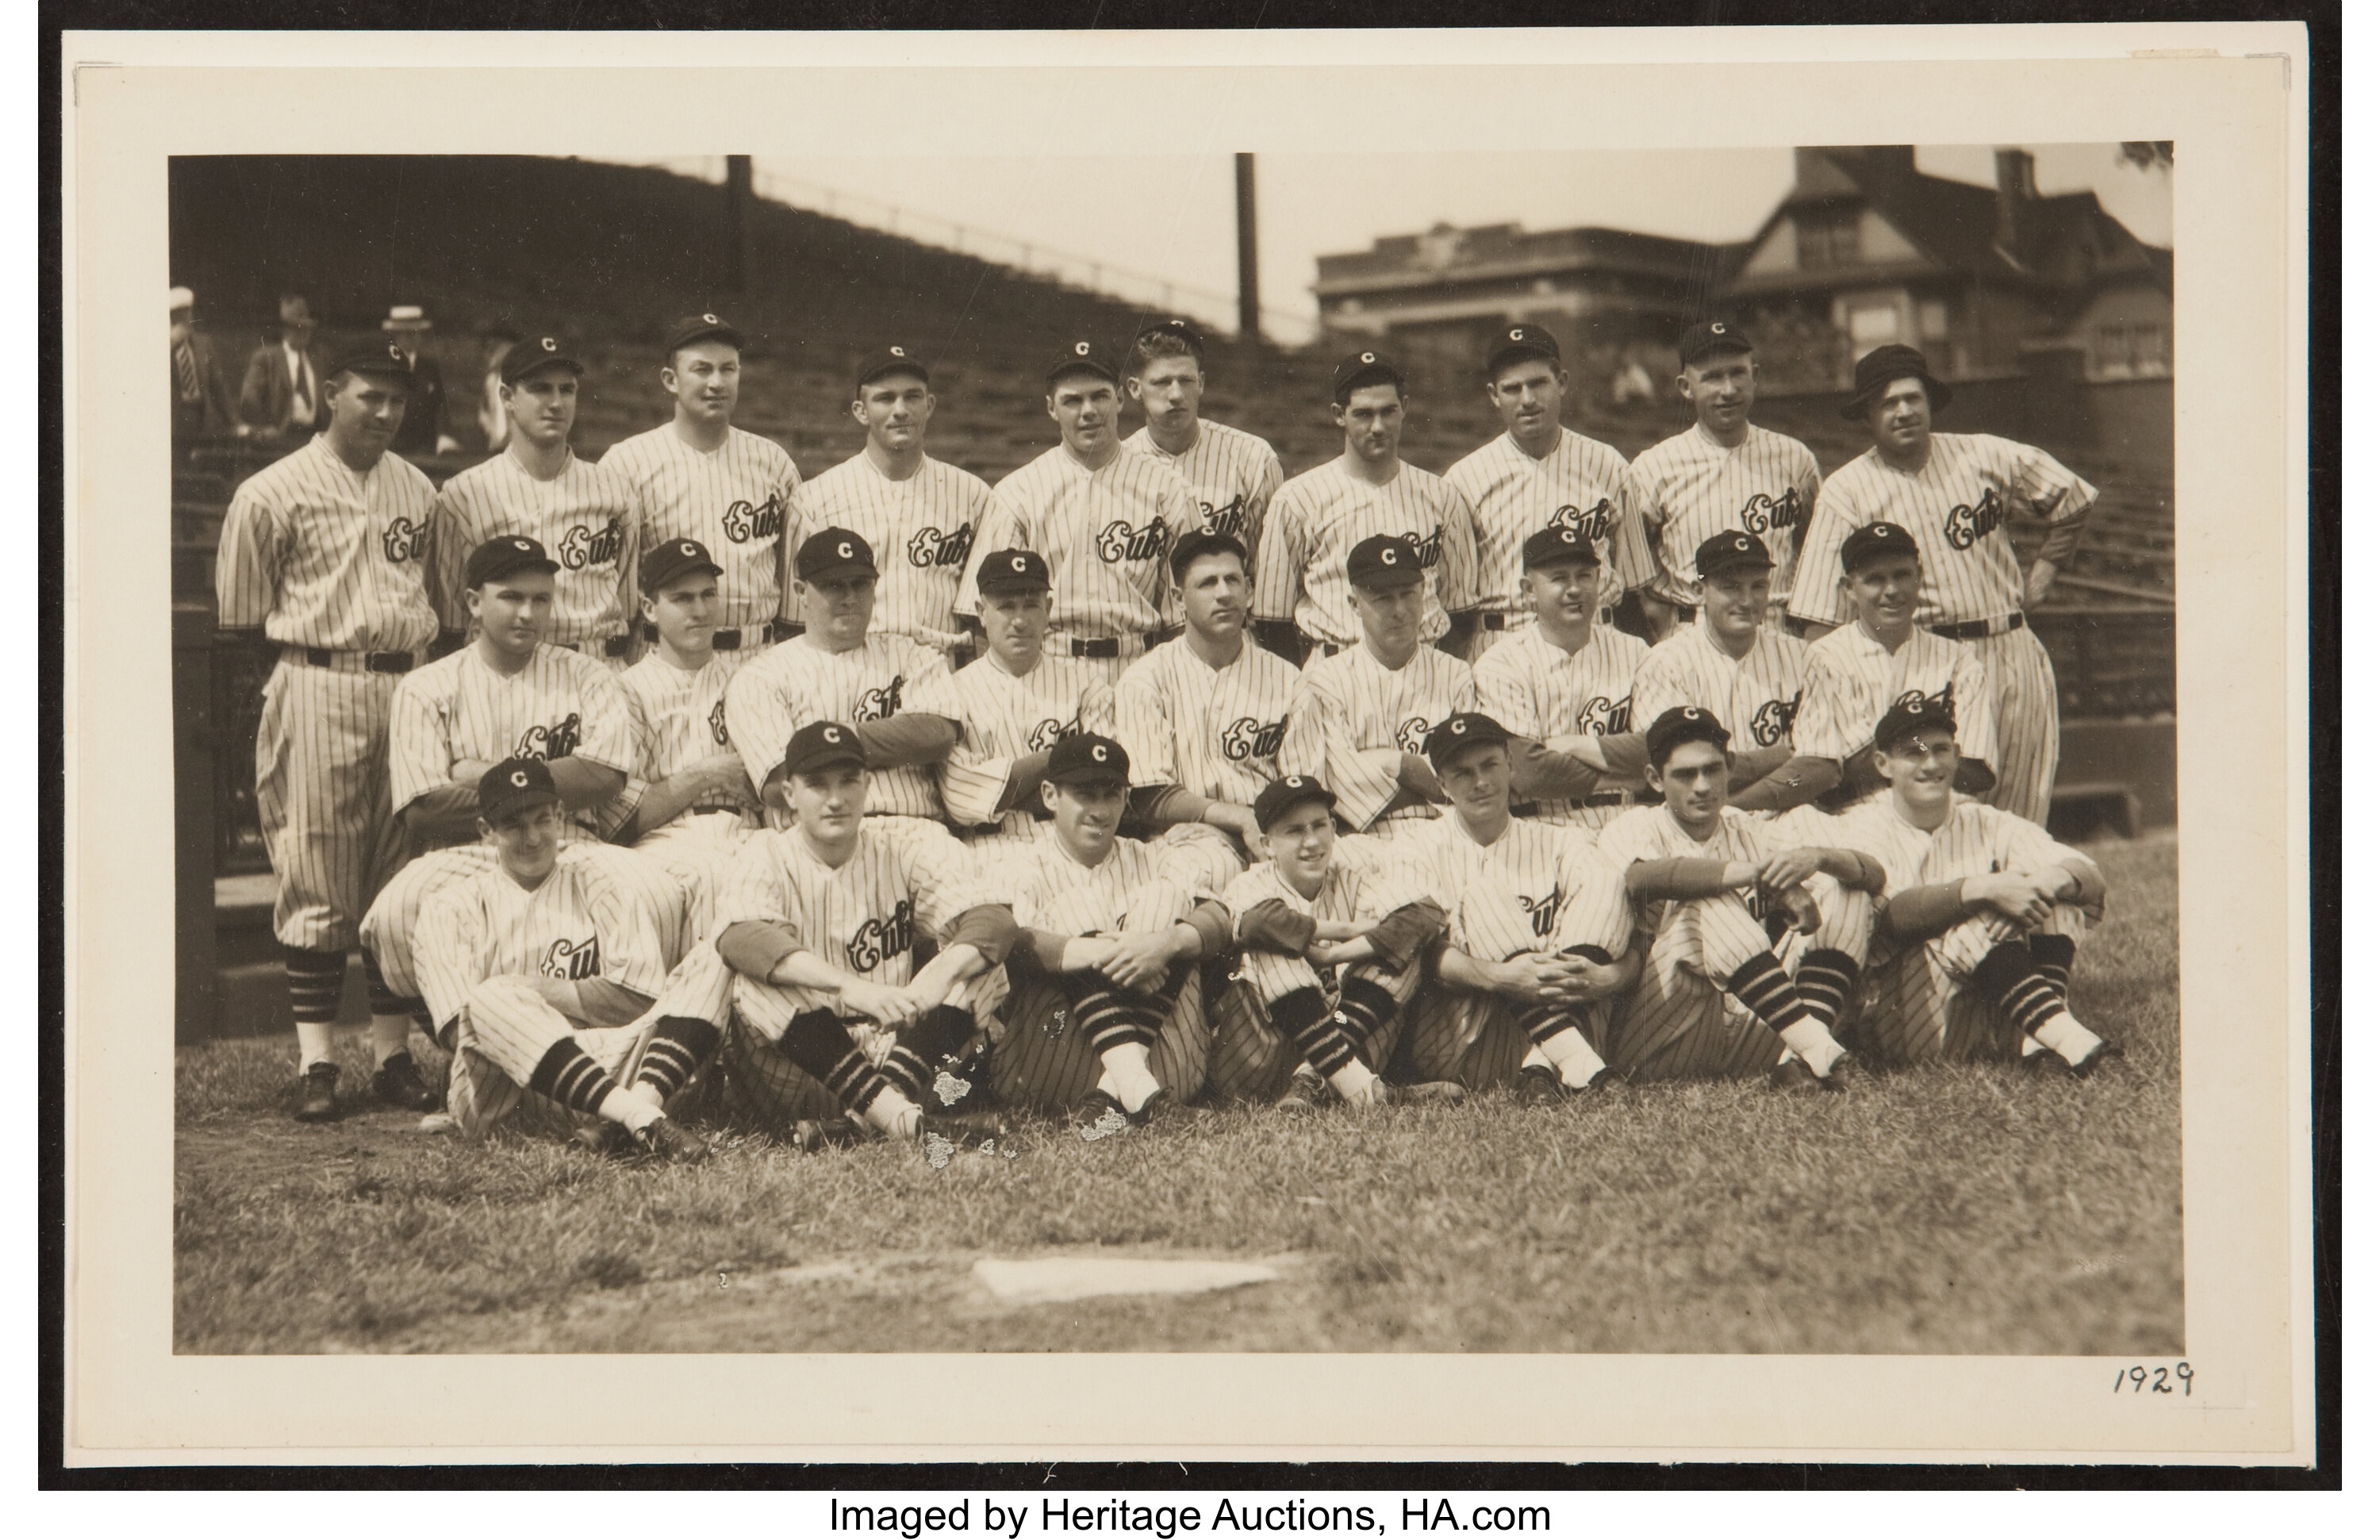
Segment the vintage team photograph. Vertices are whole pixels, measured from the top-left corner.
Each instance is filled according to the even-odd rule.
[[[515,155],[176,155],[167,166],[170,415],[176,916],[171,1343],[178,1354],[1148,1352],[2166,1355],[2184,1349],[2176,733],[2173,143],[1840,144],[1421,157],[1388,176],[1345,153],[814,161],[724,153],[643,163]]]

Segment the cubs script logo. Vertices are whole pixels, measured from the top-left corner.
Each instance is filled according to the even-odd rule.
[[[1797,487],[1788,490],[1780,499],[1766,493],[1756,493],[1747,501],[1740,514],[1745,530],[1757,534],[1772,531],[1790,531],[1802,526],[1804,512]]]
[[[1532,935],[1537,938],[1545,938],[1552,935],[1560,900],[1560,892],[1558,888],[1538,898],[1533,899],[1525,895],[1519,895],[1519,903],[1528,917]]]
[[[937,527],[929,526],[919,530],[909,540],[905,552],[910,564],[918,568],[959,565],[967,559],[975,534],[975,527],[969,521],[947,535]]]
[[[1111,564],[1127,561],[1151,561],[1163,557],[1172,533],[1162,518],[1153,517],[1148,525],[1135,528],[1123,520],[1113,521],[1102,529],[1097,542],[1097,549],[1102,560]]]
[[[2005,508],[1996,489],[1987,489],[1981,499],[1973,505],[1961,504],[1951,509],[1945,519],[1943,529],[1945,537],[1955,549],[1965,551],[1999,527],[2005,518]]]
[[[615,564],[622,555],[625,540],[623,527],[615,517],[597,532],[583,525],[574,525],[565,535],[557,547],[557,556],[564,569],[577,571],[591,565]]]
[[[1591,541],[1600,543],[1608,538],[1610,531],[1613,515],[1611,501],[1608,497],[1599,500],[1593,508],[1582,510],[1578,505],[1565,503],[1556,510],[1549,527],[1566,527],[1573,529]]]
[[[846,959],[854,972],[871,973],[886,960],[908,952],[915,942],[914,902],[905,898],[896,903],[890,917],[872,917],[860,925],[846,944]]]
[[[707,720],[715,742],[722,746],[728,744],[729,739],[724,712],[724,700],[723,696],[714,703]]]
[[[1598,696],[1585,702],[1577,715],[1577,723],[1581,730],[1598,736],[1628,733],[1633,696],[1621,697],[1616,702],[1607,696]]]
[[[1235,493],[1229,503],[1219,506],[1199,500],[1202,533],[1238,538],[1246,525],[1248,498],[1245,492]]]
[[[1906,691],[1895,700],[1892,710],[1912,710],[1928,703],[1938,704],[1946,713],[1952,715],[1955,721],[1955,709],[1952,683],[1947,682],[1939,693],[1930,697],[1921,690],[1913,689]]]
[[[1415,717],[1404,720],[1397,728],[1395,735],[1398,746],[1403,752],[1418,755],[1424,753],[1430,725],[1426,718]]]
[[[1411,550],[1416,562],[1425,568],[1434,566],[1439,563],[1442,550],[1443,526],[1434,526],[1426,539],[1416,534],[1408,533],[1396,537]]]
[[[1038,752],[1051,748],[1061,737],[1079,734],[1083,731],[1079,714],[1073,720],[1064,723],[1053,719],[1044,719],[1035,724],[1027,734],[1026,746],[1028,752]]]
[[[573,981],[601,976],[601,968],[598,938],[592,935],[575,944],[565,940],[555,940],[539,963],[539,972],[546,976]]]
[[[772,492],[757,507],[746,499],[734,502],[722,514],[722,527],[728,539],[735,543],[775,539],[783,533],[785,518],[785,503],[780,494]]]
[[[1763,746],[1774,746],[1790,734],[1802,699],[1802,692],[1798,691],[1790,702],[1773,699],[1764,704],[1753,717],[1750,728],[1754,741]]]
[[[1277,758],[1285,733],[1286,718],[1269,723],[1260,723],[1255,718],[1243,717],[1232,722],[1221,734],[1221,749],[1226,761],[1243,762],[1250,758]]]
[[[904,676],[896,675],[891,683],[881,688],[865,692],[860,697],[854,714],[854,721],[860,721],[886,720],[898,712],[901,707],[902,693],[905,681]]]
[[[429,526],[425,523],[418,526],[403,515],[398,515],[388,526],[382,536],[384,556],[391,563],[419,562],[424,557]]]
[[[580,743],[581,721],[579,713],[573,712],[553,726],[532,726],[524,732],[512,757],[550,760],[571,757]]]

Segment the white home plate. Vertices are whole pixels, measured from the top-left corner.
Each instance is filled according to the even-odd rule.
[[[1058,1257],[1026,1261],[979,1260],[974,1264],[973,1274],[996,1298],[1014,1303],[1059,1302],[1105,1295],[1200,1292],[1278,1279],[1281,1275],[1276,1266],[1230,1261]]]

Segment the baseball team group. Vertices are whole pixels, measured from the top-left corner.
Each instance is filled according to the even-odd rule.
[[[2026,620],[2071,552],[2095,489],[2034,446],[1933,430],[1952,394],[1912,347],[1861,358],[1844,410],[1875,445],[1823,480],[1806,446],[1754,424],[1757,352],[1728,320],[1700,320],[1679,337],[1677,386],[1696,421],[1633,460],[1562,425],[1568,372],[1548,332],[1511,325],[1484,359],[1484,385],[1508,430],[1439,476],[1400,458],[1409,382],[1384,350],[1351,353],[1331,378],[1343,453],[1292,479],[1264,438],[1201,416],[1206,338],[1179,320],[1148,326],[1119,360],[1088,338],[1062,343],[1044,377],[1057,443],[994,486],[926,453],[936,402],[929,360],[888,343],[854,371],[858,454],[807,479],[775,443],[734,426],[746,337],[715,313],[676,321],[656,357],[674,415],[589,462],[571,448],[583,363],[554,335],[520,341],[501,364],[504,448],[440,486],[392,448],[413,379],[401,347],[363,346],[325,372],[322,430],[237,488],[217,552],[220,626],[270,652],[255,770],[299,1050],[295,1116],[324,1122],[344,1110],[332,1039],[350,951],[360,946],[371,1015],[372,1097],[475,1137],[506,1122],[617,1152],[700,1161],[709,1126],[745,1124],[809,1146],[835,1140],[981,1141],[1022,1113],[1061,1114],[1087,1139],[1129,1135],[1192,1103],[1254,1102],[1294,1115],[1495,1094],[1585,1106],[1615,1082],[1756,1075],[1785,1093],[1839,1091],[1866,1066],[1991,1056],[2082,1075],[2119,1055],[2069,1011],[2069,976],[2107,892],[2094,861],[2045,831],[2059,741],[2052,665]],[[2046,520],[2048,540],[2024,565],[2002,526],[2012,513]],[[447,1050],[444,1084],[430,1084],[407,1046],[416,1026]]]

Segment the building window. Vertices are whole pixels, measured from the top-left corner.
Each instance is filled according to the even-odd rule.
[[[1900,341],[1901,309],[1893,300],[1862,302],[1853,306],[1847,311],[1847,322],[1850,337],[1855,351],[1861,351]]]
[[[1820,270],[1855,265],[1859,259],[1858,221],[1856,211],[1803,213],[1795,219],[1798,266],[1804,270]]]
[[[1918,307],[1918,323],[1921,339],[1928,341],[1938,340],[1947,336],[1949,332],[1949,306],[1943,300],[1923,300]]]
[[[2088,374],[2098,379],[2164,378],[2172,373],[2169,329],[2164,323],[2154,321],[2112,321],[2100,323],[2092,333],[2088,347]]]

